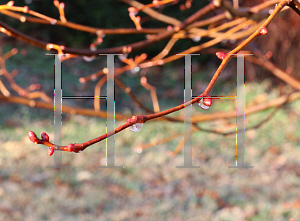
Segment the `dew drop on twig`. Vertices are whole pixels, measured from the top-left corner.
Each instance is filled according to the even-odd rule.
[[[223,39],[221,42],[222,45],[226,45],[228,41],[227,39]]]
[[[118,55],[118,57],[121,61],[127,58],[129,56],[127,55],[129,54],[126,53]]]
[[[137,123],[135,124],[134,124],[128,128],[133,132],[137,132],[142,128],[143,124],[144,123]]]
[[[54,19],[50,21],[51,26],[52,25],[55,25],[57,22],[58,21]]]
[[[163,65],[164,63],[164,61],[162,60],[158,60],[158,65]]]
[[[143,149],[139,147],[135,148],[134,147],[134,152],[138,153],[142,153]]]
[[[92,51],[96,51],[97,49],[95,45],[96,44],[91,44],[90,47],[91,52]]]
[[[138,67],[134,67],[136,68],[132,68],[131,71],[132,74],[135,74],[140,71],[140,68]]]
[[[191,39],[195,42],[199,42],[201,39],[201,37],[197,35],[197,36]]]
[[[90,62],[94,60],[95,58],[95,56],[83,56],[83,58],[86,62]]]
[[[228,41],[232,44],[235,44],[236,43],[236,39],[231,39]]]
[[[212,103],[212,99],[209,97],[205,97],[201,99],[198,103],[198,104],[201,108],[207,110],[205,109],[209,109]]]

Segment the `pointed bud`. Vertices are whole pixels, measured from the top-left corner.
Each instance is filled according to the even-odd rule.
[[[34,143],[37,144],[39,143],[39,140],[35,133],[33,131],[29,131],[28,134],[29,139]]]
[[[54,147],[49,147],[48,151],[48,155],[51,156],[54,152]]]
[[[46,134],[48,133],[42,132],[41,137],[43,141],[45,141],[49,142],[49,136]]]
[[[224,58],[229,54],[222,52],[217,52],[216,55],[220,60],[224,60]]]
[[[261,31],[260,29],[259,35],[266,35],[268,32],[266,28],[267,27],[263,27],[262,29],[261,27]]]

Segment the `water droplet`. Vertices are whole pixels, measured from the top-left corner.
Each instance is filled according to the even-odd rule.
[[[94,81],[97,79],[97,75],[96,74],[92,74],[91,76],[91,80]]]
[[[53,47],[53,45],[51,44],[47,44],[46,47],[47,50],[51,50]]]
[[[163,65],[164,63],[164,61],[162,60],[158,60],[158,65]]]
[[[50,21],[51,25],[55,25],[57,22],[58,21],[54,19]]]
[[[207,110],[205,109],[209,109],[212,103],[212,101],[211,97],[205,97],[201,99],[198,103],[198,104],[201,108]]]
[[[124,54],[122,54],[118,55],[118,57],[121,61],[127,58],[128,56],[128,54],[126,53]]]
[[[107,35],[105,34],[104,34],[102,30],[97,30],[96,33],[99,37],[103,38]]]
[[[26,21],[26,17],[25,16],[21,16],[20,19],[20,21],[24,23]]]
[[[219,0],[213,0],[213,4],[217,7],[220,7],[221,5]]]
[[[228,39],[224,39],[221,41],[221,45],[226,45],[228,41],[226,40]]]
[[[131,71],[132,74],[135,74],[140,71],[140,68],[138,67],[134,67],[136,68],[132,68]]]
[[[134,11],[132,12],[131,12],[134,16],[138,15],[138,11]]]
[[[201,37],[197,35],[197,36],[191,39],[195,42],[199,42],[201,39]]]
[[[134,152],[138,153],[142,153],[143,149],[139,147],[135,148],[134,147]]]
[[[236,40],[234,39],[230,39],[230,43],[233,44],[237,43],[236,42]]]
[[[85,56],[83,56],[83,59],[88,62],[90,62],[94,60],[95,58],[95,56],[89,56],[91,57]]]
[[[137,132],[142,128],[143,124],[144,123],[137,123],[135,124],[134,124],[128,128],[133,132]]]
[[[97,49],[95,45],[93,44],[90,45],[90,50],[92,51],[96,51]]]

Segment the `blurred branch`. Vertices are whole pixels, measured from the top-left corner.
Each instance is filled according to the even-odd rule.
[[[298,0],[288,0],[288,6],[294,10],[299,16],[300,14],[300,4]]]
[[[273,74],[277,77],[293,87],[294,88],[298,90],[300,90],[300,80],[286,73],[271,62],[256,48],[253,50],[253,54],[257,56],[258,58],[252,56],[248,58],[249,60],[267,69]]]

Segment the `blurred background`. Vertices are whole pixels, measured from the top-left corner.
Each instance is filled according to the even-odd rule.
[[[193,164],[201,167],[196,169],[180,169],[175,167],[183,165],[183,151],[174,156],[170,155],[180,143],[185,124],[162,121],[147,122],[139,132],[134,133],[127,129],[115,135],[115,164],[125,169],[102,169],[106,162],[105,141],[91,146],[80,154],[64,152],[62,158],[63,166],[70,166],[59,170],[48,167],[54,166],[54,158],[47,155],[48,150],[45,146],[33,144],[28,138],[28,131],[35,131],[38,136],[45,130],[53,141],[54,115],[53,110],[38,109],[19,104],[0,101],[0,220],[176,220],[299,220],[300,198],[299,194],[300,172],[300,103],[299,99],[283,105],[279,109],[271,108],[246,116],[246,128],[261,124],[245,132],[245,162],[254,167],[250,169],[228,169],[235,164],[236,138],[234,133],[226,136],[198,130],[192,133]],[[290,9],[279,14],[268,28],[268,34],[257,38],[252,43],[264,54],[272,54],[269,60],[290,75],[299,78],[300,17]],[[45,56],[49,52],[0,33],[0,44],[2,55],[14,48],[18,48],[18,53],[5,61],[5,68],[10,72],[18,68],[18,74],[14,79],[17,84],[25,88],[38,83],[49,97],[53,97],[54,72],[52,56]],[[65,2],[65,13],[68,21],[93,27],[106,28],[135,28],[128,15],[128,5],[120,1],[74,0]],[[166,64],[150,68],[146,74],[148,83],[156,88],[160,110],[166,110],[184,102],[184,58]],[[59,26],[45,25],[20,21],[4,15],[0,12],[0,20],[23,33],[44,41],[75,48],[88,48],[96,39],[96,35]],[[293,88],[261,66],[245,61],[245,73],[246,107],[262,104],[294,91]],[[89,63],[79,56],[62,62],[62,96],[93,96],[98,79],[81,84],[79,78],[88,76],[106,67],[106,57],[97,57]],[[106,133],[106,119],[77,115],[62,114],[63,145],[84,142]],[[221,62],[215,55],[216,50],[232,50],[242,41],[224,41],[211,49],[201,52],[201,56],[192,56],[192,79],[193,97],[204,91]],[[219,96],[236,96],[236,61],[234,57],[225,68],[210,95]],[[141,76],[140,71],[126,71],[118,77],[147,108],[153,109],[150,93],[140,84]],[[115,87],[116,112],[131,116],[145,114],[120,87]],[[193,0],[192,7],[182,11],[179,6],[187,1],[180,1],[163,9],[162,13],[182,21],[210,2]],[[52,1],[36,0],[19,0],[13,5],[22,6],[28,5],[30,9],[54,18],[59,18],[59,13]],[[146,39],[145,34],[131,35],[106,35],[98,48],[110,48]],[[197,105],[193,105],[193,115],[233,111],[237,108],[235,100],[221,99],[214,100],[210,109],[204,111]],[[199,123],[200,128],[215,130],[227,128],[233,132],[236,118],[207,121]],[[132,53],[131,58],[146,52],[149,58],[158,54],[167,44],[167,40]],[[204,37],[199,43],[189,39],[179,40],[172,49],[170,55],[210,40]],[[63,99],[63,105],[84,108],[94,108],[92,99]],[[166,24],[153,20],[141,12],[143,27],[165,28]],[[253,6],[263,1],[238,1],[241,6]],[[217,9],[205,18],[221,13],[223,9]],[[116,57],[115,68],[125,65]],[[170,115],[174,117],[183,116],[183,110]],[[116,127],[122,125],[126,121],[116,121]],[[0,80],[7,84],[7,79],[0,75]],[[101,101],[101,110],[105,111],[106,105]],[[101,94],[105,95],[106,89],[104,84]],[[18,92],[10,91],[14,97]],[[142,1],[147,4],[153,1]],[[0,1],[4,5],[8,1]],[[150,144],[146,150],[142,148]]]

